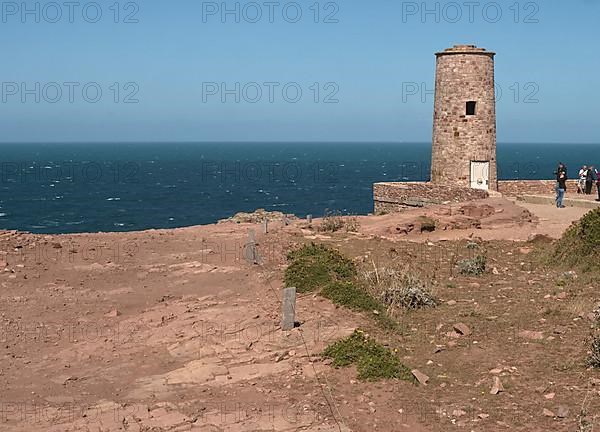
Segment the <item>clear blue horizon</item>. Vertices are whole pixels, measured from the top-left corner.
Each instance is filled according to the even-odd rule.
[[[429,143],[431,139],[435,53],[455,44],[473,44],[496,52],[498,143],[600,143],[597,103],[600,93],[597,80],[600,2],[580,0],[567,4],[552,0],[533,2],[396,2],[384,0],[373,6],[356,1],[324,2],[257,2],[195,2],[183,0],[172,6],[156,1],[105,3],[82,3],[71,11],[62,3],[43,2],[3,3],[0,22],[0,47],[4,55],[1,84],[0,141],[4,143],[49,142],[349,142]]]

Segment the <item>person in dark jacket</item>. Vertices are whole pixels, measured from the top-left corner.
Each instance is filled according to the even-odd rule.
[[[590,166],[587,172],[585,187],[585,193],[589,196],[592,192],[592,190],[594,182],[596,182],[597,178],[596,173],[594,166]]]
[[[557,182],[556,187],[556,204],[557,208],[566,208],[563,204],[564,197],[567,189],[566,186],[566,182],[568,178],[567,175],[567,169],[565,165],[560,163],[555,173]]]
[[[600,201],[600,177],[599,173],[596,173],[596,182],[598,193],[598,199],[596,199],[596,201]]]

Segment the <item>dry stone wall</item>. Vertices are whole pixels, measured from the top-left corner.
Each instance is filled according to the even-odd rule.
[[[468,201],[485,198],[489,195],[487,191],[451,185],[443,185],[426,182],[403,182],[401,183],[378,183],[374,184],[374,201],[375,213],[389,213],[417,207],[424,207],[438,204]]]

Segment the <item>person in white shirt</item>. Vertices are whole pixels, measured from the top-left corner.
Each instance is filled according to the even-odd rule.
[[[578,188],[577,193],[580,194],[585,193],[586,181],[588,172],[588,168],[585,164],[579,171],[579,175],[578,179],[577,188]]]

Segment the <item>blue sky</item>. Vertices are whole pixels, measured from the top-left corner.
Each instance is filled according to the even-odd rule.
[[[431,140],[435,52],[456,44],[475,44],[496,52],[496,81],[501,93],[498,102],[498,141],[506,142],[600,143],[599,84],[600,0],[518,2],[437,2],[403,2],[396,0],[317,2],[312,1],[204,2],[197,0],[119,2],[110,1],[80,2],[71,9],[61,2],[25,2],[30,12],[25,14],[21,2],[2,2],[0,25],[1,70],[0,142],[89,141],[384,141],[427,142]],[[240,13],[221,14],[223,7]]]

